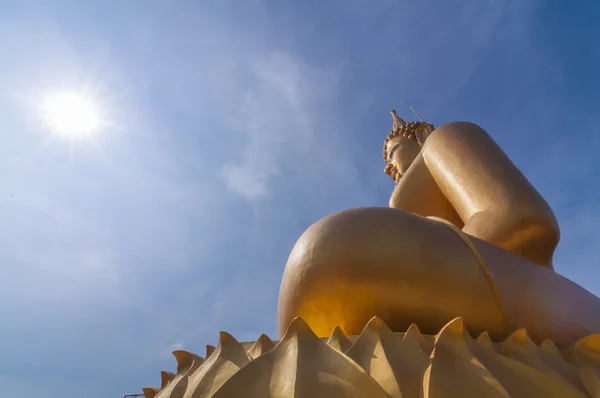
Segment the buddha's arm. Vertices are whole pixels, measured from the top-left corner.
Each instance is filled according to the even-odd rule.
[[[552,268],[552,257],[560,236],[557,220],[548,204],[485,131],[472,123],[458,122],[441,126],[430,135],[422,151],[424,162],[441,191],[453,206],[465,224],[463,230],[467,233],[533,261]]]
[[[411,165],[404,176],[400,180],[397,184],[391,196],[388,207],[400,209],[425,217],[430,216],[440,217],[462,228],[463,222],[448,200],[447,200],[438,187],[426,165],[422,155],[419,155]]]

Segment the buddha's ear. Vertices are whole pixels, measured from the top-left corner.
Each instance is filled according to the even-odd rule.
[[[433,126],[425,122],[424,122],[416,129],[415,134],[417,139],[420,144],[423,145],[428,137],[431,133],[433,130]]]

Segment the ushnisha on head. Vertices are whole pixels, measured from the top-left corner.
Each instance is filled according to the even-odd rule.
[[[383,151],[383,155],[386,166],[384,170],[394,181],[398,182],[418,155],[427,138],[434,128],[434,126],[426,122],[406,122],[397,115],[394,109],[391,113],[394,121],[393,128],[384,142]]]

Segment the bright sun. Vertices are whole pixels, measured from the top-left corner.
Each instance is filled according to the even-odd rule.
[[[72,93],[60,93],[48,97],[43,105],[44,116],[49,126],[54,132],[72,137],[83,135],[90,133],[97,128],[100,121],[96,104],[89,98],[83,95]]]

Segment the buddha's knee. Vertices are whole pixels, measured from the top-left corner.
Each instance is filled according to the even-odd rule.
[[[397,302],[414,296],[416,290],[423,287],[429,278],[433,263],[427,254],[435,244],[436,223],[400,210],[385,208],[363,208],[344,211],[324,218],[311,226],[298,240],[291,253],[284,272],[279,297],[279,333],[282,334],[290,321],[297,316],[303,317],[318,335],[330,333],[333,326],[339,325],[349,333],[357,332],[354,328],[361,327],[374,315],[384,318]]]
[[[392,263],[396,266],[405,262],[414,262],[415,256],[422,255],[425,246],[432,246],[431,222],[421,217],[397,209],[381,208],[360,208],[342,211],[321,219],[306,230],[296,243],[289,257],[283,277],[284,281],[291,278],[295,282],[344,276],[349,277],[361,277],[372,274],[375,269],[383,270]]]

